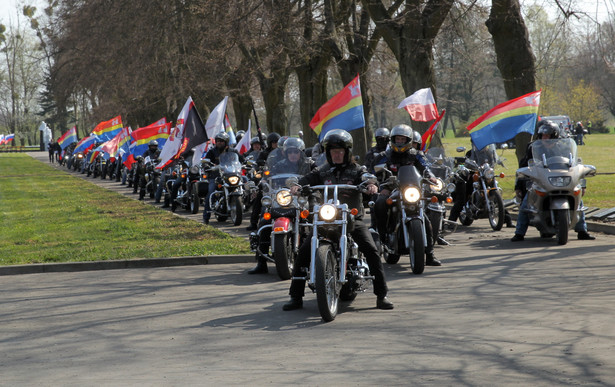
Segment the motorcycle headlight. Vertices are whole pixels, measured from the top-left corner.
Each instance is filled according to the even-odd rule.
[[[232,185],[237,185],[239,182],[240,178],[237,176],[230,176],[228,179],[229,184]]]
[[[262,200],[261,198],[261,203],[263,207],[270,207],[272,205],[272,201],[271,197],[267,196],[263,196]]]
[[[571,182],[571,177],[569,176],[559,176],[555,177],[548,177],[549,181],[553,186],[558,187],[563,187],[568,186]]]
[[[438,177],[437,182],[435,185],[431,185],[431,190],[435,192],[442,192],[442,191],[444,188],[444,182],[440,179]]]
[[[415,187],[408,187],[403,190],[403,197],[406,202],[412,203],[416,203],[420,198],[420,191]]]
[[[277,203],[281,206],[287,206],[291,204],[292,202],[292,196],[289,190],[280,190],[276,195],[276,199]]]
[[[455,192],[456,188],[456,185],[453,183],[449,183],[447,186],[447,191],[451,193]]]
[[[189,171],[190,171],[191,174],[195,175],[199,173],[199,169],[198,165],[194,165],[192,166],[191,166]]]
[[[326,204],[320,208],[319,212],[319,216],[322,220],[329,221],[335,219],[337,211],[334,205]]]
[[[495,175],[493,168],[487,168],[486,170],[485,168],[484,174],[485,178],[489,180],[493,179]]]

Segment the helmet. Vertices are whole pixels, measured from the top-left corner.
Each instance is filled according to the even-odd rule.
[[[237,130],[236,136],[235,134],[236,140],[238,143],[245,134],[245,131],[241,130],[239,130],[238,132]]]
[[[374,136],[377,140],[380,137],[386,137],[388,142],[388,140],[390,136],[390,132],[386,127],[382,127],[377,129],[376,130]]]
[[[392,128],[391,133],[390,144],[393,151],[400,153],[406,152],[411,147],[411,143],[413,138],[413,132],[412,128],[408,125],[404,124],[400,124]],[[402,136],[406,137],[406,141],[401,144],[395,144],[395,136]]]
[[[150,142],[149,140],[148,147],[156,147],[158,146],[158,142],[155,140],[151,140]]]
[[[258,136],[256,137],[251,138],[250,143],[250,145],[257,143],[260,143],[260,140]]]
[[[297,149],[302,152],[305,150],[305,145],[303,140],[299,138],[289,138],[284,141],[283,148],[284,152],[286,152],[290,149]]]
[[[271,148],[273,143],[277,143],[279,141],[280,137],[281,136],[277,133],[273,132],[268,135],[266,141],[267,141],[267,145],[270,149]]]
[[[326,133],[322,141],[322,146],[325,152],[327,160],[331,166],[333,163],[330,154],[330,150],[334,148],[342,148],[346,150],[344,164],[346,164],[350,161],[353,142],[352,136],[346,131],[342,129],[333,129]]]
[[[552,139],[554,139],[559,138],[560,132],[560,130],[558,126],[553,122],[549,120],[547,120],[542,122],[542,123],[539,127],[537,132],[539,136],[543,136],[541,135],[546,134]]]
[[[287,136],[283,136],[279,138],[278,143],[278,147],[282,149],[283,146],[285,141],[290,137]]]
[[[422,145],[422,138],[421,134],[417,131],[413,131],[413,135],[412,140],[413,143],[417,143],[420,149]]]
[[[217,143],[219,141],[223,141],[227,144],[225,145],[229,145],[230,138],[229,134],[223,131],[221,131],[215,135],[214,139]]]

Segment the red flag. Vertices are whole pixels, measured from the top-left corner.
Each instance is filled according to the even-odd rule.
[[[398,105],[397,109],[403,108],[406,110],[414,121],[420,121],[427,122],[436,119],[438,115],[436,104],[432,92],[430,88],[425,88],[417,91],[405,99]]]

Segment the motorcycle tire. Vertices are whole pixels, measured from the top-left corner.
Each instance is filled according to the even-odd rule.
[[[281,234],[277,235],[273,235],[274,252],[273,256],[275,263],[278,276],[282,280],[287,280],[291,278],[291,274],[293,270],[294,262],[292,239],[290,234]]]
[[[231,197],[229,205],[229,210],[232,223],[236,226],[238,226],[242,223],[243,213],[243,205],[241,197],[235,196],[236,197]]]
[[[565,245],[568,240],[568,229],[570,221],[568,215],[568,210],[555,210],[555,217],[557,229],[557,243],[560,245]]]
[[[504,225],[505,215],[505,209],[504,205],[503,200],[499,191],[491,191],[488,196],[488,198],[491,209],[490,213],[488,215],[490,225],[494,231],[500,231]]]
[[[383,253],[384,258],[386,263],[391,264],[397,264],[399,261],[401,256],[400,254],[392,253],[390,250],[389,246],[392,246],[397,247],[397,242],[398,244],[399,237],[394,237],[396,236],[392,235],[390,237],[389,235],[388,245],[384,243],[382,243]],[[398,251],[400,250],[396,250],[394,251]]]
[[[190,197],[190,212],[193,214],[197,214],[199,210],[200,200],[200,198],[196,189],[197,188],[193,186]]]
[[[334,320],[337,314],[338,310],[340,288],[338,282],[338,274],[337,261],[332,246],[328,244],[321,244],[315,253],[315,287],[318,307],[321,317],[326,323]]]
[[[424,273],[425,263],[425,247],[423,237],[424,228],[422,227],[422,223],[420,219],[411,219],[408,229],[410,234],[409,237],[411,243],[409,252],[411,268],[413,273],[418,275]]]

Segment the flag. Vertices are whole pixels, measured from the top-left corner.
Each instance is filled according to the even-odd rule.
[[[98,155],[98,154],[102,152],[102,147],[106,144],[104,143],[92,150],[89,157],[89,162],[90,164],[95,160]]]
[[[13,142],[15,134],[13,133],[14,134],[9,134],[4,137],[4,143],[5,145],[9,145],[12,140]]]
[[[249,150],[250,150],[251,135],[251,131],[247,130],[246,132],[239,142],[236,146],[235,148],[238,152],[239,154],[243,154]]]
[[[414,121],[420,121],[425,122],[433,120],[437,118],[438,114],[436,105],[431,88],[424,88],[417,91],[403,100],[397,107],[399,109],[404,108],[409,114]]]
[[[96,135],[97,141],[102,142],[110,140],[117,135],[122,128],[123,127],[120,115],[110,120],[99,123],[94,129],[91,134]]]
[[[422,135],[422,144],[421,151],[426,152],[430,145],[432,139],[437,130],[439,122],[443,117],[447,110],[443,110],[442,112],[436,119],[432,124],[428,130]]]
[[[228,99],[226,95],[223,100],[212,110],[205,124],[206,137],[205,140],[199,143],[194,142],[195,144],[195,148],[192,163],[195,164],[199,162],[207,146],[207,139],[214,138],[217,133],[225,130],[224,123],[225,112]],[[193,147],[187,147],[188,151]],[[231,143],[231,139],[229,139],[229,146]],[[184,132],[184,137],[186,137],[186,132]],[[196,114],[198,118],[198,113],[196,113]],[[194,109],[195,113],[196,109]],[[233,138],[234,140],[234,133]]]
[[[137,129],[131,133],[132,143],[133,141],[132,153],[134,157],[141,156],[148,148],[149,141],[157,141],[159,149],[163,148],[171,131],[171,123],[157,124],[156,123],[151,125]]]
[[[60,146],[62,150],[63,150],[71,144],[78,141],[76,131],[76,127],[74,126],[66,132],[58,139],[58,143]]]
[[[540,99],[541,90],[539,90],[500,104],[493,108],[469,125],[467,128],[475,145],[479,150],[490,144],[504,142],[513,138],[519,133],[523,132],[534,133]]]
[[[225,114],[224,122],[224,126],[225,130],[229,135],[229,145],[236,145],[237,143],[236,137],[233,129],[227,114]]]
[[[6,137],[2,134],[0,134],[0,145],[3,145],[4,143],[4,137]]]
[[[364,127],[365,123],[360,85],[359,75],[354,79],[332,98],[319,108],[309,125],[319,137],[321,140],[329,130],[336,129],[343,129],[349,131]]]
[[[89,135],[91,136],[85,137],[79,141],[74,150],[73,153],[74,154],[81,152],[85,153],[86,152],[94,146],[96,141],[96,137],[93,135]]]
[[[161,151],[160,156],[161,162],[155,167],[159,169],[164,168],[172,162],[181,153],[185,150],[183,139],[184,139],[184,127],[188,121],[195,121],[189,119],[191,110],[195,110],[193,101],[191,97],[189,97],[180,112],[176,121],[176,126],[169,136]],[[203,127],[202,122],[198,116],[198,120]]]
[[[116,157],[119,147],[123,145],[127,142],[130,137],[130,128],[126,127],[121,130],[113,139],[107,141],[101,149],[103,151],[109,155],[109,157]]]

